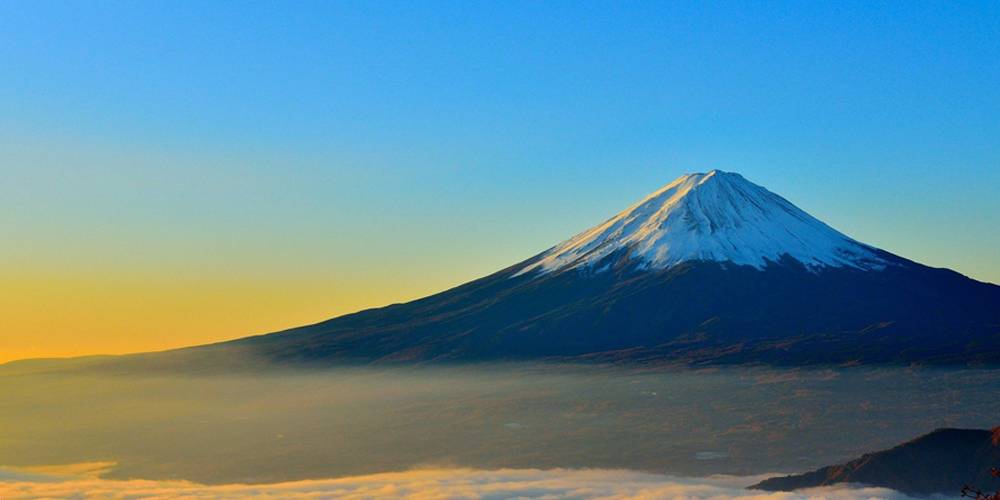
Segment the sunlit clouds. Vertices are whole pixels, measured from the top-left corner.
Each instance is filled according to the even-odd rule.
[[[812,489],[794,493],[771,493],[744,489],[761,477],[741,477],[681,478],[623,470],[521,469],[479,470],[469,469],[432,469],[327,479],[261,484],[236,484],[206,485],[184,481],[112,480],[52,476],[40,481],[35,473],[23,480],[12,470],[0,476],[0,499],[24,499],[46,497],[92,499],[121,498],[139,499],[248,498],[330,498],[361,499],[393,497],[425,500],[458,498],[489,499],[521,498],[538,499],[570,498],[579,499],[720,499],[735,498],[758,499],[900,499],[910,498],[893,491],[881,488],[847,487]]]

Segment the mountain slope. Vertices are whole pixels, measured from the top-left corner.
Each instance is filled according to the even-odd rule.
[[[782,365],[880,363],[971,364],[1000,363],[1000,286],[974,281],[952,271],[927,267],[853,240],[812,217],[780,197],[736,174],[715,171],[681,177],[613,218],[534,257],[486,277],[422,299],[342,316],[309,326],[229,342],[111,361],[115,363],[159,363],[170,366],[196,361],[207,366],[227,366],[250,357],[268,363],[394,363],[548,359],[641,363],[762,363]]]
[[[804,474],[772,478],[751,486],[751,488],[772,491],[791,491],[796,489],[825,486],[841,483],[855,483],[889,488],[909,494],[958,494],[963,485],[971,485],[991,491],[1000,489],[1000,480],[990,474],[991,469],[1000,466],[1000,428],[994,430],[940,429],[888,450],[870,453],[841,465],[829,466]]]
[[[997,337],[998,287],[972,282],[952,272],[909,265],[874,274],[849,268],[836,268],[813,272],[793,261],[769,265],[764,271],[747,267],[727,268],[715,263],[689,263],[654,272],[624,268],[589,274],[567,271],[535,279],[513,276],[515,268],[428,298],[342,317],[319,324],[238,342],[269,358],[285,361],[332,360],[370,362],[561,358],[586,358],[606,361],[764,363],[797,365],[819,363],[959,363],[1000,361]]]
[[[931,363],[1000,363],[1000,287],[975,281],[951,271],[926,267],[853,240],[818,221],[780,197],[734,174],[715,171],[681,177],[613,218],[537,256],[492,275],[423,299],[344,316],[314,325],[233,343],[270,359],[286,362],[396,362],[498,360],[552,358],[659,363],[768,363],[772,364]]]

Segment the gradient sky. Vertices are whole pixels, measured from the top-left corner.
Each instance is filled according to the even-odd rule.
[[[999,2],[523,2],[96,2],[13,0],[0,4],[0,359],[160,349],[277,330],[364,308],[415,298],[503,268],[599,222],[682,173],[717,168],[742,173],[852,237],[933,266],[950,267],[980,280],[1000,282],[1000,10]]]

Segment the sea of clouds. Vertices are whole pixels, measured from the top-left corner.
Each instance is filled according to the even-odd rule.
[[[488,470],[466,469],[429,469],[328,479],[294,481],[265,484],[232,484],[206,485],[186,481],[126,480],[103,479],[92,475],[71,475],[54,470],[44,473],[37,470],[0,469],[0,497],[6,500],[48,498],[104,499],[184,499],[288,498],[297,499],[336,498],[341,499],[400,498],[428,500],[465,498],[478,499],[728,499],[822,499],[837,500],[884,499],[901,500],[909,497],[885,488],[853,487],[833,487],[805,490],[793,493],[774,493],[744,489],[763,477],[714,476],[707,478],[683,478],[624,470],[590,469],[510,469]]]
[[[587,367],[510,366],[424,369],[360,369],[216,376],[30,375],[0,375],[0,464],[19,464],[18,468],[0,466],[0,500],[32,498],[613,498],[904,499],[903,495],[886,489],[841,487],[791,493],[773,493],[745,490],[767,471],[804,471],[891,446],[940,426],[979,428],[995,425],[1000,403],[981,394],[1000,391],[1000,374],[994,371],[832,370],[796,371],[746,370],[647,372]],[[724,471],[742,476],[705,476]],[[670,471],[673,476],[635,471]]]

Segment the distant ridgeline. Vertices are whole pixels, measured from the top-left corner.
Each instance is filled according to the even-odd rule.
[[[890,488],[904,493],[926,495],[938,493],[957,496],[965,485],[969,485],[985,492],[1000,491],[1000,479],[990,471],[1000,466],[1000,427],[993,430],[939,429],[891,449],[867,454],[844,464],[825,467],[809,473],[767,479],[749,488],[771,491],[784,491],[846,483],[852,483]]]

